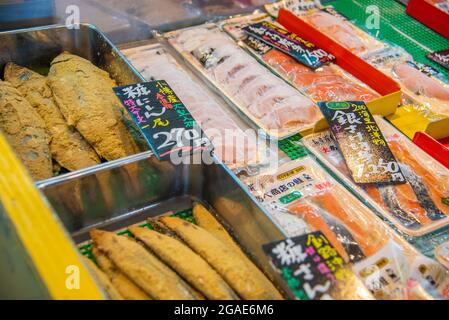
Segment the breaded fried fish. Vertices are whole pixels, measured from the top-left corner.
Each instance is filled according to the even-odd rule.
[[[247,265],[239,256],[224,243],[204,229],[184,220],[180,218],[167,216],[159,218],[161,222],[176,233],[181,238],[198,254],[206,260],[227,282],[234,291],[243,299],[251,299],[256,300],[265,299],[269,300],[278,298],[269,290],[267,290],[266,286],[260,282]]]
[[[139,151],[138,147],[130,135],[122,121],[121,104],[112,89],[117,84],[110,78],[108,73],[96,67],[90,61],[64,51],[52,61],[48,78],[48,82],[58,106],[70,126],[74,126],[91,145],[99,155],[107,160],[112,160],[131,155]]]
[[[26,68],[12,63],[8,63],[5,68],[5,79],[11,83],[28,101],[41,117],[44,121],[47,130],[51,137],[50,146],[50,150],[53,158],[63,167],[71,171],[95,165],[100,163],[100,159],[92,148],[77,131],[68,126],[62,114],[54,101],[51,90],[47,84],[47,78]]]
[[[26,99],[9,82],[0,80],[0,129],[22,163],[26,167],[33,178],[38,180],[48,178],[53,175],[53,169],[49,146],[50,138],[48,134],[43,120]]]
[[[86,258],[85,260],[88,266],[93,273],[93,274],[95,278],[98,282],[104,289],[111,299],[116,300],[123,300],[123,297],[121,295],[111,282],[108,277],[103,271],[99,269],[95,263],[90,260],[91,259]]]
[[[170,266],[187,281],[194,287],[205,295],[208,299],[223,300],[238,299],[238,297],[221,277],[207,262],[188,247],[179,241],[171,237],[146,228],[136,227],[132,227],[128,229],[141,241],[147,246],[163,261]]]
[[[265,286],[267,290],[271,291],[271,293],[275,299],[283,299],[282,295],[278,291],[272,283],[266,277],[253,263],[245,254],[231,236],[221,224],[203,205],[196,203],[193,208],[193,215],[198,225],[206,230],[227,245],[232,251],[239,256],[241,260],[245,262],[254,275],[258,278],[259,282]]]
[[[151,297],[155,299],[167,300],[186,299],[194,299],[195,297],[179,276],[161,262],[138,243],[129,239],[125,236],[119,236],[114,233],[93,229],[90,233],[92,239],[95,245],[110,258],[113,263],[128,277],[131,279]]]
[[[94,247],[92,251],[98,264],[102,270],[109,278],[112,284],[117,290],[125,300],[150,300],[151,298],[125,275],[119,270],[116,267],[110,259],[103,253],[95,247]]]

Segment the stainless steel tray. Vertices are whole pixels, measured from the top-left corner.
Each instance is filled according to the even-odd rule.
[[[222,164],[203,165],[205,164],[175,165],[168,161],[160,161],[149,155],[141,155],[139,160],[123,164],[117,164],[101,171],[89,172],[40,185],[40,190],[47,199],[76,243],[81,243],[89,239],[88,231],[94,227],[109,230],[118,230],[142,221],[147,218],[191,208],[193,201],[199,201],[213,207],[215,213],[258,266],[282,289],[287,292],[282,281],[271,267],[268,259],[261,248],[263,244],[285,238],[285,236],[277,225],[256,202],[254,198],[236,176]]]
[[[6,63],[11,61],[29,68],[42,74],[47,74],[51,61],[59,54],[65,50],[78,55],[89,60],[98,67],[108,72],[118,85],[124,85],[133,83],[144,82],[143,78],[112,43],[108,40],[104,34],[94,26],[89,24],[81,24],[79,29],[69,29],[62,25],[56,25],[5,32],[0,32],[0,71],[2,75]],[[64,174],[48,179],[49,180],[58,180],[85,172],[95,171],[108,166],[110,162],[84,169]],[[111,162],[116,162],[123,163],[128,161],[124,158]],[[45,179],[41,181],[45,183]]]

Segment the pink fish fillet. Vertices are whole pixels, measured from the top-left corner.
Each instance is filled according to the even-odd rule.
[[[402,84],[409,90],[416,94],[420,94],[428,97],[442,100],[449,101],[449,88],[444,86],[436,80],[426,75],[415,68],[411,66],[406,63],[402,63],[394,66],[393,71],[399,78]]]

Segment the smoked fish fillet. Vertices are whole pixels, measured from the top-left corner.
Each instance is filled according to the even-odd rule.
[[[111,259],[111,260],[125,275],[131,279],[153,299],[168,300],[173,300],[186,299],[190,300],[195,298],[189,289],[183,282],[180,277],[139,244],[129,239],[125,236],[120,236],[110,232],[93,229],[90,233],[94,244]]]
[[[279,292],[271,282],[266,277],[260,269],[254,265],[252,261],[248,258],[231,236],[216,218],[200,203],[196,203],[193,208],[193,215],[198,225],[206,230],[225,244],[238,255],[240,256],[241,260],[245,262],[249,268],[258,279],[261,284],[263,283],[266,287],[266,289],[271,291],[273,296],[276,296],[276,299],[283,299],[282,295]]]
[[[143,242],[149,248],[163,261],[170,266],[190,284],[203,294],[209,299],[218,300],[231,300],[238,299],[238,297],[216,271],[202,258],[183,243],[171,237],[146,228],[136,227],[130,227],[129,231],[134,234],[136,238]]]
[[[53,168],[49,145],[50,139],[44,121],[17,89],[12,86],[9,82],[0,80],[0,129],[22,163],[28,170],[33,179],[39,180],[52,177],[53,173]]]
[[[64,51],[52,61],[48,78],[48,82],[58,106],[70,126],[74,126],[102,158],[110,161],[134,154],[140,150],[122,121],[123,115],[120,102],[111,89],[117,84],[110,78],[108,73],[98,68],[87,60]]]
[[[94,247],[92,251],[98,264],[103,272],[108,276],[112,284],[117,290],[120,294],[125,300],[151,300],[151,298],[125,275],[119,270],[116,267],[110,259],[103,253],[95,247]]]
[[[96,264],[86,257],[85,260],[88,266],[93,273],[95,278],[98,282],[104,289],[111,299],[116,300],[123,300],[122,296],[119,292],[114,286],[111,282],[108,277],[103,271],[98,268]]]
[[[53,98],[52,92],[47,84],[47,78],[31,70],[12,63],[8,63],[5,68],[5,79],[11,83],[28,101],[44,121],[47,130],[51,136],[50,149],[53,159],[61,166],[71,171],[93,166],[100,163],[100,159],[92,148],[75,129],[68,126]]]
[[[262,300],[270,300],[278,298],[278,295],[274,294],[269,290],[259,280],[248,267],[246,263],[231,249],[224,243],[202,228],[176,217],[170,217],[166,216],[159,219],[162,223],[177,234],[184,241],[198,254],[202,257],[225,279],[231,288],[243,299]]]

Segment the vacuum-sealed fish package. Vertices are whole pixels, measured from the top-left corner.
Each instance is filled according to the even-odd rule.
[[[390,76],[399,83],[405,96],[404,103],[410,103],[414,105],[422,111],[430,111],[436,115],[449,116],[449,84],[447,79],[436,71],[428,66],[414,62],[412,56],[403,49],[396,47],[366,56],[366,61],[374,66],[381,71]]]
[[[309,155],[282,165],[278,168],[247,179],[244,181],[256,198],[282,227],[289,237],[321,231],[343,259],[352,269],[377,299],[430,299],[444,297],[444,293],[449,284],[443,281],[429,282],[425,275],[420,273],[418,266],[429,268],[439,264],[421,255],[409,244],[392,230],[372,211],[332,177]],[[444,269],[438,269],[438,274],[446,274]],[[294,217],[295,221],[284,218],[287,216]]]
[[[438,261],[448,269],[449,269],[449,242],[445,242],[438,246],[435,250],[435,256]]]
[[[274,6],[270,4],[266,5],[268,11],[272,16],[277,16],[280,9],[283,8],[291,11],[295,14],[299,16],[305,21],[353,53],[359,56],[363,56],[369,53],[384,49],[387,45],[380,41],[359,28],[352,23],[347,18],[340,14],[331,7],[318,6],[318,8],[312,8],[310,9],[299,6],[295,6],[294,3],[284,2],[280,5]]]
[[[148,81],[162,79],[166,80],[174,90],[206,134],[213,143],[215,152],[222,161],[235,170],[248,170],[248,166],[255,166],[266,161],[265,154],[269,151],[263,143],[256,138],[256,132],[250,129],[244,130],[229,113],[224,111],[224,107],[185,70],[179,64],[167,51],[161,44],[151,44],[134,48],[127,49],[123,51],[129,60]]]
[[[276,73],[286,80],[310,98],[316,101],[363,101],[367,102],[379,97],[379,94],[356,78],[334,63],[330,62],[318,68],[314,69],[298,61],[298,60],[276,48],[269,47],[261,41],[246,34],[242,29],[249,25],[263,21],[268,21],[276,25],[269,16],[262,14],[254,14],[245,16],[228,19],[223,22],[222,28],[238,41],[242,41],[244,47]],[[319,49],[321,54],[326,54],[323,49]],[[311,39],[303,39],[308,42]]]
[[[208,24],[171,32],[166,35],[171,45],[202,75],[208,79],[219,91],[223,92],[226,98],[231,101],[233,105],[269,136],[275,139],[282,139],[304,130],[310,129],[322,116],[313,101],[303,95],[282,79],[272,73],[244,50],[228,35],[216,26]]]
[[[325,131],[308,136],[303,139],[305,146],[309,149],[324,163],[340,176],[349,185],[365,199],[378,211],[392,222],[398,229],[411,236],[420,236],[429,233],[449,224],[449,170],[442,165],[418,147],[385,120],[379,117],[375,117],[377,123],[383,134],[407,181],[405,184],[379,184],[357,185],[353,182],[348,168],[330,131]]]

